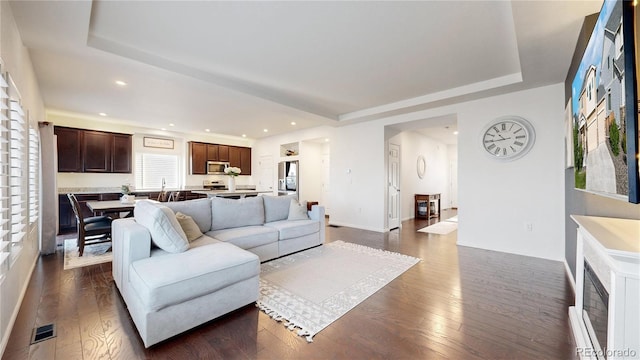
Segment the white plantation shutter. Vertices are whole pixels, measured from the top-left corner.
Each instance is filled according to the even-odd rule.
[[[25,163],[25,127],[24,112],[19,102],[12,99],[9,101],[10,113],[10,136],[9,143],[10,171],[9,186],[11,209],[11,239],[12,247],[11,252],[17,254],[22,247],[23,238],[26,233],[27,217],[27,193],[25,185],[26,179],[26,175],[23,164]]]
[[[29,212],[29,225],[33,224],[38,221],[39,211],[39,155],[39,138],[38,131],[30,126],[29,129],[29,151],[28,182],[29,190],[28,194]]]
[[[4,76],[0,76],[0,281],[9,268],[10,242],[10,232],[9,189],[9,147],[8,143],[9,131],[8,102],[8,97],[7,93],[8,85],[5,80]]]
[[[166,184],[166,188],[179,188],[179,159],[178,155],[173,155],[146,153],[138,153],[136,156],[135,185],[137,189],[160,189],[162,186],[162,180],[164,177]]]

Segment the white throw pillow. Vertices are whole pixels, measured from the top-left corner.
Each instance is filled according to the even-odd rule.
[[[288,220],[307,220],[309,219],[307,211],[307,201],[303,201],[299,204],[295,199],[291,199],[290,205],[289,209]]]
[[[177,253],[186,251],[189,247],[189,243],[186,235],[178,222],[173,211],[167,207],[150,201],[139,201],[134,208],[134,217],[136,222],[148,229],[150,233],[153,243],[163,250],[172,253]]]
[[[176,213],[176,218],[180,225],[183,231],[184,231],[189,242],[191,242],[199,238],[203,235],[198,225],[192,217],[179,212]]]

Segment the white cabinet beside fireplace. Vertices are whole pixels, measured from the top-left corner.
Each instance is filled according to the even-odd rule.
[[[608,308],[606,359],[640,359],[640,220],[571,215],[572,219],[578,224],[576,271],[576,299],[575,306],[569,308],[571,324],[580,357],[584,359],[602,359],[593,348],[582,316],[584,288],[584,263],[586,259],[609,295]]]

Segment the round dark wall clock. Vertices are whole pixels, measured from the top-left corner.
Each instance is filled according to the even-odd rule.
[[[508,161],[517,159],[527,154],[533,146],[535,141],[535,131],[532,125],[526,119],[516,116],[505,116],[493,120],[483,129],[481,140],[483,148],[490,157],[499,160]]]

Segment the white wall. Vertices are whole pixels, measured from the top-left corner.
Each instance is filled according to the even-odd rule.
[[[470,103],[458,117],[459,139],[459,217],[458,244],[557,260],[564,259],[564,137],[563,130],[564,106],[563,102],[564,88],[559,84]],[[515,161],[503,163],[489,158],[480,147],[479,135],[484,125],[492,119],[505,114],[519,115],[530,121],[536,131],[536,143],[528,155]],[[533,231],[528,233],[525,229],[525,223],[532,223]]]
[[[415,214],[414,204],[415,200],[414,194],[441,194],[441,205],[444,209],[450,200],[449,189],[449,153],[447,145],[438,141],[415,132],[409,132],[401,133],[391,138],[390,142],[401,146],[401,161],[400,165],[401,171],[401,216],[402,220],[413,218]],[[421,155],[425,158],[426,167],[425,176],[421,180],[417,174],[417,158]]]
[[[458,104],[390,117],[385,119],[339,127],[331,144],[332,213],[331,222],[366,229],[383,231],[385,227],[385,163],[384,126],[456,114],[458,121],[458,189],[459,217],[458,244],[562,261],[564,253],[564,196],[563,145],[564,91],[562,83],[549,86]],[[484,154],[480,144],[480,131],[493,118],[509,114],[524,117],[532,123],[536,130],[536,144],[528,155],[516,161],[505,163],[495,161]],[[525,222],[533,223],[533,232],[525,232]],[[352,175],[347,174],[347,169],[352,169]]]
[[[44,106],[28,51],[23,45],[8,2],[3,0],[0,4],[0,55],[4,63],[3,71],[8,71],[20,92],[23,108],[28,114],[29,122],[32,127],[38,129],[37,121],[44,121]],[[13,263],[0,284],[0,355],[4,351],[23,296],[39,253],[39,229],[37,225],[29,228],[28,233],[23,242],[23,249]]]
[[[449,195],[448,202],[443,202],[443,208],[458,208],[458,145],[447,145],[447,149],[449,166]]]
[[[384,128],[379,121],[362,123],[336,128],[335,135],[332,139],[330,152],[331,214],[329,221],[331,225],[347,226],[382,232],[386,230],[386,169],[385,132]]]

